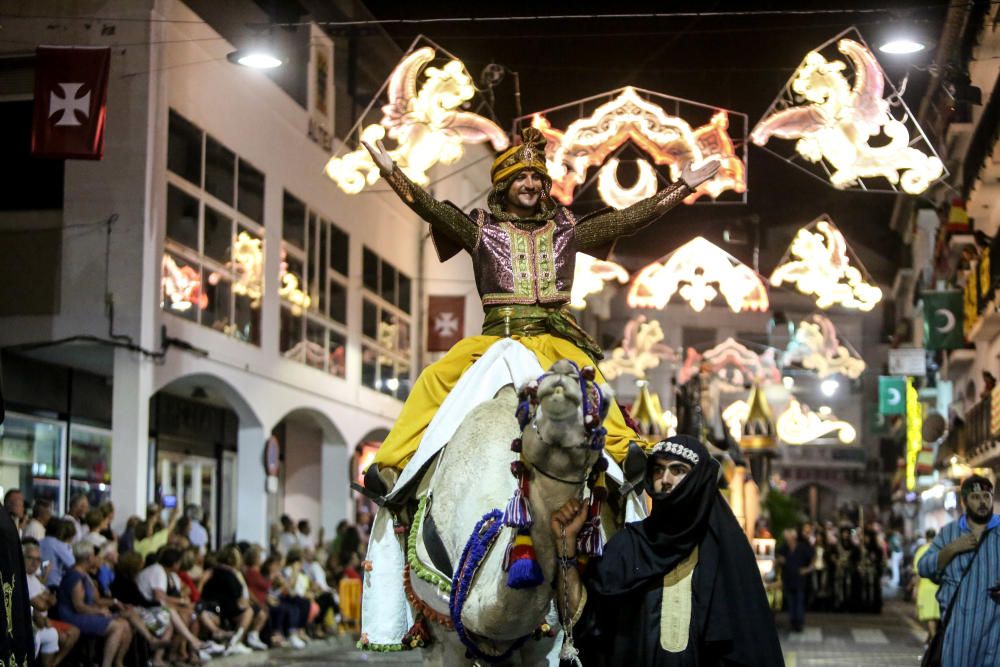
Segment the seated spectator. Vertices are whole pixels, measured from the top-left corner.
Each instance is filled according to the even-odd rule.
[[[235,633],[231,639],[227,651],[227,655],[249,652],[244,645],[240,643],[245,635],[248,645],[254,649],[264,649],[268,647],[260,640],[259,632],[267,620],[267,608],[255,609],[251,601],[248,588],[242,574],[242,560],[238,548],[231,545],[223,549],[219,554],[217,563],[206,575],[202,588],[201,607],[203,611],[199,618],[210,632],[216,633],[224,627],[235,629]]]
[[[34,501],[32,512],[32,517],[27,523],[22,531],[22,538],[31,538],[40,543],[45,536],[46,532],[46,526],[52,518],[52,502],[44,498],[39,498]]]
[[[201,595],[200,589],[192,574],[198,566],[198,551],[193,547],[189,547],[183,550],[177,575],[182,585],[182,594],[186,593],[188,598],[196,605],[199,603]]]
[[[134,531],[135,541],[132,548],[146,558],[155,553],[166,546],[171,532],[175,527],[179,512],[175,506],[171,511],[166,525],[159,519],[160,507],[154,503],[149,506],[146,521],[135,526]]]
[[[58,603],[56,609],[60,620],[76,626],[83,637],[105,637],[105,643],[102,653],[102,667],[123,667],[123,661],[132,639],[132,633],[128,621],[115,615],[111,609],[113,601],[99,599],[91,578],[99,566],[99,560],[91,543],[81,541],[73,546],[74,565],[61,579],[57,596]]]
[[[75,534],[74,525],[68,520],[56,518],[52,518],[48,523],[45,536],[40,543],[41,560],[50,564],[45,582],[48,587],[54,589],[58,588],[64,575],[72,568],[75,562],[73,556],[72,545]]]
[[[316,543],[312,534],[310,521],[303,519],[297,523],[298,535],[298,548],[304,552],[307,549],[311,548],[315,549]]]
[[[118,560],[113,587],[115,598],[126,604],[134,606],[147,629],[158,636],[168,640],[175,631],[187,642],[187,646],[196,652],[200,660],[204,662],[221,653],[225,648],[213,642],[204,642],[195,637],[176,609],[168,605],[170,599],[165,596],[166,588],[158,588],[169,576],[162,564],[157,563],[154,570],[147,568],[141,571],[143,561],[141,556],[133,551],[124,555]],[[151,588],[154,594],[152,597],[145,595],[139,586],[139,578],[143,578],[143,588]],[[166,548],[164,552],[168,563],[173,559]],[[151,570],[145,577],[143,573],[147,570]]]
[[[188,538],[192,546],[199,550],[199,553],[204,554],[209,544],[209,537],[208,532],[203,523],[203,513],[201,507],[196,504],[189,504],[185,510],[185,515],[190,521],[190,528],[188,532]]]
[[[89,498],[84,494],[76,494],[71,497],[69,504],[69,511],[63,518],[72,522],[76,530],[74,535],[73,544],[79,541],[86,535],[88,528],[84,522],[84,518],[90,510]]]
[[[185,516],[181,516],[177,521],[174,529],[171,533],[168,539],[168,545],[183,551],[190,546],[189,534],[191,527],[191,520]]]
[[[106,501],[99,506],[99,509],[106,518],[105,528],[101,531],[105,538],[111,541],[117,541],[117,537],[114,532],[111,526],[115,517],[115,509],[113,503],[110,501]]]
[[[311,608],[310,589],[310,581],[302,568],[303,564],[301,551],[295,549],[291,549],[285,559],[285,566],[282,572],[284,586],[281,599],[294,606],[298,609],[298,618],[301,624],[295,635],[305,643],[309,643],[309,638],[306,632],[306,628],[309,624]]]
[[[319,612],[317,619],[317,631],[329,630],[335,627],[335,623],[329,627],[325,624],[328,612],[332,611],[334,615],[339,614],[339,607],[334,593],[329,586],[326,572],[323,566],[316,558],[315,549],[308,548],[303,551],[304,561],[302,567],[303,571],[310,580],[310,596],[319,605]]]
[[[294,648],[300,649],[306,645],[300,635],[306,624],[307,618],[302,616],[302,609],[288,598],[288,586],[282,574],[283,558],[279,555],[275,555],[266,559],[260,566],[260,573],[269,585],[267,600],[272,617],[272,636],[280,637],[282,643],[286,643]]]
[[[35,655],[43,667],[53,667],[61,663],[73,648],[80,636],[79,630],[74,626],[47,618],[48,610],[56,605],[56,597],[41,581],[37,575],[42,563],[38,543],[31,538],[27,538],[21,543],[25,564],[28,596],[31,604],[35,634]]]
[[[299,543],[294,521],[286,514],[280,516],[281,532],[278,537],[277,547],[277,551],[284,556],[292,549],[297,548]]]
[[[135,539],[134,531],[136,526],[143,521],[139,516],[133,515],[128,518],[125,529],[118,539],[118,545],[119,553],[125,553],[133,551]]]
[[[94,508],[87,512],[84,522],[88,529],[85,539],[92,543],[98,550],[109,540],[101,533],[106,527],[109,520],[100,509]]]

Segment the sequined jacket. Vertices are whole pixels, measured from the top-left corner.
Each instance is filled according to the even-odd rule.
[[[520,222],[516,219],[500,220],[488,210],[475,209],[467,215],[451,202],[436,200],[407,178],[397,166],[385,179],[406,204],[431,225],[432,236],[440,260],[445,261],[464,249],[472,256],[477,288],[484,307],[509,304],[563,304],[569,302],[577,250],[605,260],[618,238],[634,233],[683,200],[692,191],[681,180],[664,191],[622,210],[604,209],[578,219],[565,206],[552,206],[552,216],[542,222]],[[662,200],[666,204],[658,211],[657,206]]]

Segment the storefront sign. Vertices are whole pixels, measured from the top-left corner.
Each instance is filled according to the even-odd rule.
[[[889,350],[889,371],[890,375],[906,376],[916,376],[921,377],[926,375],[926,363],[925,350],[922,348],[895,348]]]
[[[923,406],[919,400],[918,393],[913,384],[912,378],[907,378],[906,385],[906,441],[905,474],[906,489],[913,492],[916,488],[916,476],[918,459],[923,448],[922,428],[923,422]]]
[[[333,45],[332,41],[318,25],[310,24],[310,49],[308,75],[307,104],[309,115],[308,136],[326,151],[332,150],[334,130]]]

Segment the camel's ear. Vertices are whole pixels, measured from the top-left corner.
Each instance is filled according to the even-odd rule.
[[[615,399],[615,395],[614,391],[610,385],[606,383],[603,383],[598,385],[601,392],[604,398],[604,404],[601,416],[602,420],[606,417],[611,404]]]

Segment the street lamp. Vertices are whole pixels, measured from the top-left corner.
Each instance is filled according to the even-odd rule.
[[[254,69],[273,69],[281,66],[284,62],[273,45],[269,31],[265,28],[260,28],[245,44],[243,48],[239,48],[227,54],[227,59],[235,64]]]
[[[896,55],[906,55],[916,53],[924,50],[928,46],[923,42],[918,40],[910,36],[897,35],[890,38],[884,42],[879,47],[879,51],[887,54]]]
[[[821,391],[825,397],[832,397],[839,387],[839,383],[833,379],[827,379],[822,382],[820,386]]]

